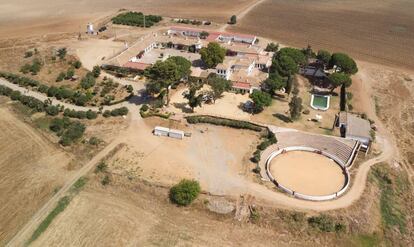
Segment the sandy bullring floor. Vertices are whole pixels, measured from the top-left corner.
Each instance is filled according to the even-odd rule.
[[[303,151],[291,151],[284,154],[279,155],[272,160],[270,164],[270,171],[274,178],[282,185],[298,193],[309,195],[327,195],[340,191],[345,182],[345,177],[341,168],[332,160],[322,155]]]

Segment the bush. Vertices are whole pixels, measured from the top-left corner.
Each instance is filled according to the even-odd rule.
[[[132,26],[144,27],[144,14],[140,12],[128,12],[126,13],[122,13],[113,18],[112,17],[112,22],[115,24],[127,25]],[[145,18],[145,27],[150,27],[162,20],[162,16],[150,15],[146,15]]]
[[[84,89],[88,89],[94,86],[96,82],[96,81],[94,76],[95,75],[90,72],[86,74],[86,76],[81,79],[80,86]]]
[[[174,203],[181,206],[186,206],[192,203],[198,196],[201,190],[200,186],[198,182],[194,180],[191,180],[183,179],[176,185],[171,188],[169,194],[170,200]]]
[[[77,69],[79,69],[82,65],[82,63],[78,60],[77,60],[73,63],[73,67]]]
[[[26,53],[25,51],[25,56],[23,57],[28,58],[33,56],[33,52],[31,51],[27,51]]]
[[[149,106],[145,104],[141,106],[140,111],[145,112],[149,110]]]
[[[85,130],[85,126],[82,123],[78,122],[71,122],[68,127],[67,127],[63,133],[59,142],[61,144],[64,146],[68,146],[70,145],[81,138],[83,135]]]
[[[103,114],[103,118],[104,116],[106,118],[111,116],[111,111],[107,110],[105,110]]]
[[[64,59],[67,53],[67,49],[65,48],[60,48],[59,50],[58,48],[57,55],[62,61]]]
[[[12,91],[10,95],[10,98],[13,100],[19,100],[21,95],[20,91]]]
[[[101,72],[101,68],[97,65],[93,67],[92,73],[95,78],[98,78]]]
[[[343,225],[345,224],[339,222],[335,222],[335,220],[329,216],[325,215],[321,214],[323,215],[315,216],[308,218],[308,224],[313,227],[323,232],[341,232],[345,230],[347,225]]]
[[[105,175],[103,179],[101,180],[101,184],[104,186],[108,185],[110,183],[110,179],[108,175]]]
[[[63,72],[59,73],[59,74],[56,79],[56,82],[60,82],[64,80],[62,79],[65,79],[66,74]]]
[[[117,108],[112,110],[110,113],[111,116],[120,116],[127,115],[129,110],[128,109],[127,107],[120,107],[122,108]]]
[[[95,137],[91,137],[88,142],[90,145],[98,146],[100,144],[101,140],[99,138]]]
[[[48,115],[55,116],[59,114],[59,107],[51,105],[50,105],[46,107],[45,110]]]
[[[88,110],[86,113],[86,118],[90,120],[92,119],[96,119],[97,117],[97,113],[91,110]]]
[[[107,165],[104,161],[101,161],[97,166],[95,170],[95,173],[104,172],[106,172],[108,166]]]

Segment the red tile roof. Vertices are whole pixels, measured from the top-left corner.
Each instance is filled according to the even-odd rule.
[[[130,61],[126,63],[122,66],[124,67],[134,69],[140,70],[144,70],[150,66],[152,65],[150,64],[143,63],[137,62],[132,62]]]
[[[250,83],[242,82],[233,82],[232,85],[233,88],[241,89],[245,89],[249,90],[251,88],[251,84]]]

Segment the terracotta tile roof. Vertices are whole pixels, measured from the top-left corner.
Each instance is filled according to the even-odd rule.
[[[142,70],[142,71],[144,70],[150,66],[152,65],[150,64],[143,63],[137,62],[132,62],[130,61],[126,63],[122,66],[124,67],[133,69]]]
[[[247,89],[247,90],[251,88],[251,84],[250,83],[242,82],[232,82],[232,86],[233,88],[242,89]]]

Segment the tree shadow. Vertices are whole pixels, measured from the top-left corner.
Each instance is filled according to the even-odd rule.
[[[290,117],[287,116],[283,114],[277,113],[273,114],[273,116],[277,118],[286,123],[290,123],[292,122],[290,118]]]
[[[187,103],[173,103],[173,106],[178,109],[179,109],[184,113],[192,113],[192,109],[187,106]]]

